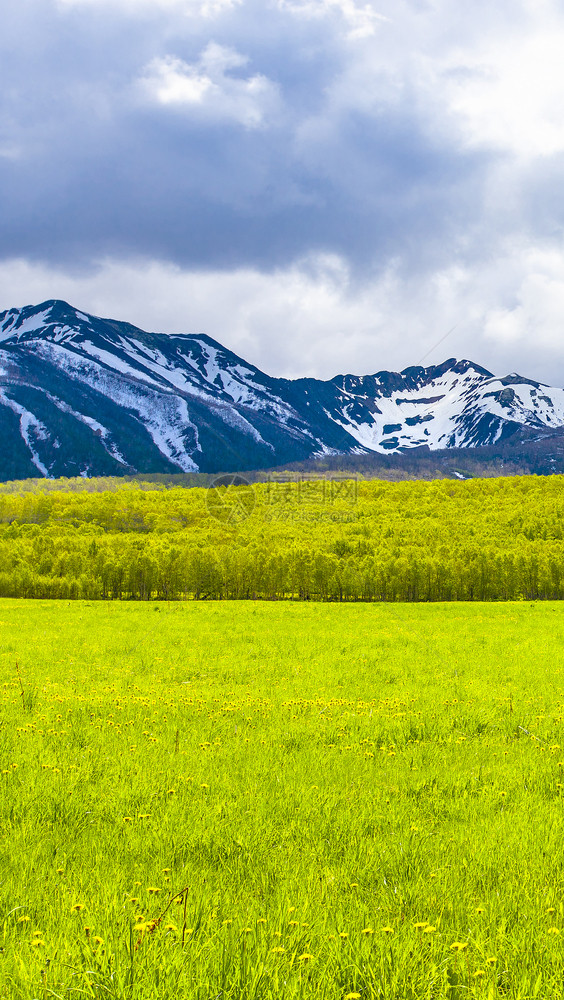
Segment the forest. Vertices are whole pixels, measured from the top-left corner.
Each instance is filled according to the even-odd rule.
[[[0,495],[0,597],[111,600],[243,599],[392,602],[399,601],[467,601],[561,599],[564,595],[564,477],[521,476],[495,479],[396,483],[334,478],[262,483],[206,489],[167,488],[157,483],[85,482],[85,489],[17,490],[12,486]]]

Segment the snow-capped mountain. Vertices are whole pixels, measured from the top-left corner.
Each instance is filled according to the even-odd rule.
[[[82,313],[62,301],[52,301],[0,313],[0,480],[38,476],[113,475],[135,472],[228,471],[262,468],[329,454],[391,453],[425,445],[432,449],[489,445],[508,437],[523,427],[542,430],[564,426],[564,390],[551,388],[513,374],[500,379],[471,362],[451,359],[440,366],[409,368],[400,373],[383,371],[367,376],[340,375],[330,380],[271,378],[203,334],[171,335],[147,333],[131,325]]]

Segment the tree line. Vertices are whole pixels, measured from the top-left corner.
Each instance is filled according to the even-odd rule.
[[[392,483],[388,482],[322,479],[213,489],[185,489],[133,484],[92,492],[45,490],[0,493],[0,596],[20,598],[175,600],[184,599],[286,599],[336,601],[423,601],[564,599],[564,477],[527,476],[501,479]]]

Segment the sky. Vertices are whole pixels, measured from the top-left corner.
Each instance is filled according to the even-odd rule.
[[[79,309],[164,333],[206,333],[271,375],[331,377],[338,373],[365,374],[465,357],[500,375],[515,371],[555,386],[564,383],[564,0],[380,0],[5,0],[0,39],[0,310],[61,297]]]

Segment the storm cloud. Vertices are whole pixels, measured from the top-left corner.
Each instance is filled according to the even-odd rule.
[[[61,295],[81,308],[170,332],[203,330],[274,374],[330,376],[339,370],[371,371],[462,355],[501,372],[518,369],[531,376],[564,383],[561,320],[564,303],[563,189],[564,15],[558,2],[476,3],[466,12],[451,0],[384,0],[377,4],[335,0],[22,0],[2,15],[0,117],[0,274],[3,308]]]

